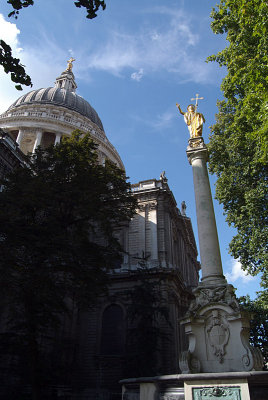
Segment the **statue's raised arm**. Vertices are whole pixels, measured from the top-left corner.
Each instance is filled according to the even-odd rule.
[[[181,109],[180,104],[176,103],[177,108],[178,108],[180,113],[183,115],[185,114]]]

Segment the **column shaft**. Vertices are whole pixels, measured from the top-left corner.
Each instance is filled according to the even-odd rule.
[[[23,136],[23,130],[21,129],[19,129],[19,131],[16,141],[19,146],[20,146]]]
[[[220,281],[225,282],[223,274],[221,258],[218,237],[215,217],[209,180],[206,163],[207,159],[207,150],[205,146],[202,150],[194,149],[191,151],[187,151],[188,156],[192,165],[194,185],[198,230],[200,253],[202,273],[202,282],[211,283]]]
[[[44,132],[40,130],[36,132],[36,138],[33,149],[33,154],[36,150],[36,149],[41,143],[43,133]]]
[[[54,146],[55,145],[57,144],[60,143],[61,138],[62,134],[60,133],[56,133],[55,138]]]

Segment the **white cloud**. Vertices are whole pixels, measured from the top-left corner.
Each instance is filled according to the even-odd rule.
[[[122,27],[112,30],[108,28],[101,41],[80,40],[75,49],[75,54],[71,46],[65,49],[58,37],[53,37],[53,30],[47,31],[45,27],[39,26],[36,38],[30,42],[21,44],[19,40],[20,32],[15,23],[7,22],[0,13],[0,36],[12,46],[14,56],[20,58],[22,64],[26,66],[26,72],[31,76],[34,89],[42,87],[53,86],[56,77],[54,72],[59,73],[66,67],[65,61],[69,55],[74,55],[75,60],[84,60],[75,65],[76,77],[85,80],[91,79],[90,74],[92,70],[106,71],[120,77],[128,76],[132,80],[141,81],[144,77],[145,70],[148,77],[154,73],[173,73],[177,78],[178,82],[208,82],[212,80],[212,73],[213,65],[204,63],[204,56],[199,45],[199,35],[193,33],[195,26],[191,19],[180,10],[175,10],[171,7],[156,7],[149,10],[141,10],[146,21],[135,27],[135,31],[130,31],[131,27],[127,31]],[[0,66],[1,89],[0,94],[0,113],[6,110],[8,106],[22,94],[32,89],[26,87],[22,92],[18,92],[10,80],[10,76],[5,74]],[[168,118],[164,113],[156,122],[160,127],[162,123],[168,123]]]
[[[22,53],[23,51],[19,46],[18,36],[20,32],[15,23],[6,22],[2,14],[0,14],[0,38],[10,45],[13,50],[13,56],[19,57],[19,53]],[[6,110],[11,103],[18,97],[19,92],[15,89],[14,85],[10,85],[10,78],[4,71],[2,67],[0,67],[0,80],[1,84],[0,97],[0,113]]]
[[[20,31],[15,24],[5,21],[5,20],[2,14],[0,14],[0,35],[1,39],[9,43],[9,45],[13,47],[17,47],[18,45],[18,35],[20,32]]]
[[[42,37],[39,47],[21,46],[19,39],[20,30],[17,28],[16,24],[6,21],[2,14],[0,14],[0,36],[5,42],[11,46],[13,56],[19,58],[21,62],[25,67],[27,75],[30,75],[35,89],[48,86],[53,86],[55,79],[55,71],[59,71],[63,70],[62,60],[66,60],[66,53],[59,47],[57,45],[55,41],[49,38],[43,33],[41,33]],[[19,96],[30,91],[32,87],[24,87],[23,91],[19,91],[15,88],[15,84],[10,81],[10,74],[5,73],[2,67],[0,67],[0,80],[1,84],[0,97],[0,113],[4,112]],[[52,64],[54,68],[50,68]]]
[[[226,273],[225,272],[226,279],[230,282],[234,283],[235,281],[240,280],[243,282],[241,283],[247,283],[250,281],[254,280],[254,277],[250,275],[247,274],[241,267],[241,263],[237,260],[232,260],[231,265],[230,271]]]
[[[141,28],[132,33],[124,32],[121,27],[119,32],[118,30],[109,31],[105,45],[99,44],[92,56],[86,56],[86,64],[87,68],[102,70],[112,73],[117,76],[122,76],[125,70],[130,69],[135,70],[130,75],[132,79],[138,76],[136,71],[141,69],[146,70],[147,74],[155,72],[168,72],[177,74],[179,81],[207,82],[211,81],[212,77],[211,71],[213,67],[212,64],[206,64],[204,60],[204,55],[199,48],[199,35],[192,33],[194,26],[190,19],[181,11],[174,11],[174,9],[162,7],[149,10],[150,13],[160,14],[162,24],[157,26],[153,17],[151,22],[149,17],[145,26],[141,24]]]
[[[144,74],[144,71],[141,67],[138,72],[135,72],[131,74],[131,78],[132,80],[136,80],[137,82],[141,82],[140,81],[142,78]]]

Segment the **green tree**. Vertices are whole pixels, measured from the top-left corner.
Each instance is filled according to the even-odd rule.
[[[82,135],[80,131],[75,131],[71,137],[63,139],[62,143],[44,150],[40,148],[30,160],[30,168],[22,167],[13,172],[4,183],[5,189],[0,195],[0,275],[1,297],[4,307],[5,331],[2,331],[2,338],[8,338],[10,345],[20,349],[25,358],[24,369],[28,371],[33,394],[33,399],[39,399],[41,380],[44,369],[44,353],[41,344],[53,340],[55,328],[61,325],[63,312],[68,313],[73,303],[78,310],[91,305],[98,294],[105,289],[110,271],[121,259],[119,244],[113,235],[114,227],[128,220],[133,215],[136,205],[123,171],[107,160],[104,166],[99,164],[95,145],[88,134]]]
[[[130,302],[127,311],[128,323],[129,327],[128,332],[128,357],[126,361],[125,377],[152,376],[163,372],[159,364],[158,355],[164,342],[169,340],[164,330],[160,325],[170,325],[168,312],[168,308],[163,304],[164,300],[161,291],[161,285],[162,281],[156,269],[146,267],[146,259],[140,260],[140,267],[135,271],[137,283],[129,293]]]
[[[251,315],[250,328],[250,344],[255,347],[259,347],[262,353],[264,360],[264,368],[268,369],[267,368],[268,358],[268,300],[267,291],[262,291],[264,292],[259,292],[257,297],[255,300],[251,300],[249,296],[241,296],[238,300],[244,310],[248,311]]]
[[[10,46],[4,41],[0,39],[0,65],[2,65],[6,73],[11,73],[11,80],[19,85],[15,85],[16,89],[22,90],[21,84],[28,86],[32,86],[31,78],[26,72],[24,66],[20,62],[20,60],[12,56],[12,50]],[[97,11],[101,8],[105,11],[106,5],[104,0],[78,0],[74,1],[74,5],[79,8],[85,8],[87,13],[86,18],[91,19],[95,18],[97,15]],[[7,3],[10,4],[13,10],[8,14],[8,17],[12,17],[18,18],[19,13],[21,9],[29,7],[30,5],[34,5],[34,0],[7,0]]]
[[[209,57],[207,61],[217,61],[220,65],[227,68],[227,74],[221,85],[225,100],[218,102],[219,112],[216,116],[216,122],[211,128],[210,142],[209,146],[210,156],[209,167],[211,172],[217,174],[216,197],[223,205],[227,222],[236,228],[237,232],[230,244],[230,253],[241,262],[243,269],[254,275],[262,272],[262,285],[267,286],[267,179],[267,143],[268,119],[267,115],[268,99],[268,75],[267,34],[268,22],[267,18],[268,8],[267,2],[262,0],[221,0],[217,8],[212,11],[212,31],[217,34],[225,34],[229,45],[219,53]]]

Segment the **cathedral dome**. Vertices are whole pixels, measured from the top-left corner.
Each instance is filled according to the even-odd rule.
[[[31,91],[18,98],[4,113],[0,115],[0,127],[8,132],[18,144],[20,149],[25,153],[34,153],[38,145],[45,148],[52,144],[57,144],[61,139],[65,135],[69,136],[76,129],[90,133],[93,139],[98,146],[98,154],[100,163],[104,163],[107,158],[124,170],[124,166],[118,153],[114,147],[109,141],[106,135],[101,121],[97,113],[91,105],[82,97],[75,92],[77,87],[72,69],[72,62],[75,60],[71,58],[68,62],[67,67],[56,80],[54,87],[43,88]]]
[[[38,104],[43,104],[58,105],[77,112],[82,115],[88,118],[98,126],[103,131],[103,126],[101,121],[97,113],[94,109],[86,100],[76,93],[67,89],[59,87],[48,87],[34,90],[20,97],[9,107],[7,111],[12,111],[19,107],[23,105]]]

